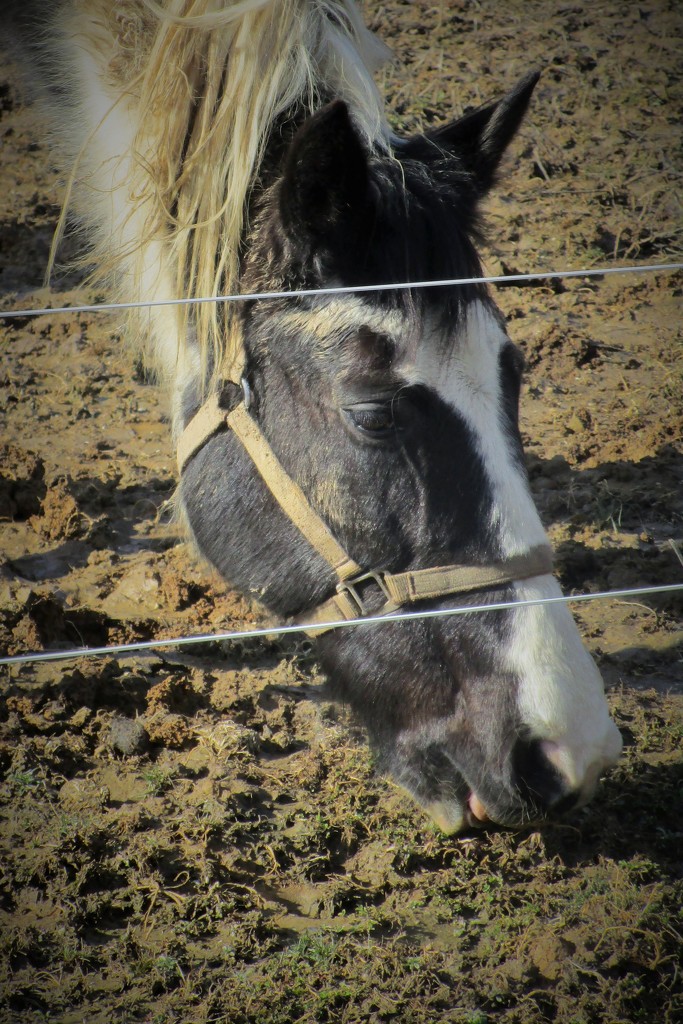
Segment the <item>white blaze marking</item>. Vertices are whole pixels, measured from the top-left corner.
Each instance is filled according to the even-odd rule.
[[[520,716],[534,738],[549,742],[547,752],[573,789],[590,788],[602,768],[618,759],[622,740],[609,716],[600,675],[582,640],[569,610],[563,605],[521,608],[513,613],[512,640],[505,654],[505,669],[515,673],[520,681],[517,699]],[[500,351],[507,342],[506,334],[485,304],[475,301],[469,309],[458,338],[442,362],[437,364],[434,350],[421,355],[415,370],[416,378],[433,388],[466,422],[484,466],[492,494],[490,521],[506,558],[548,542],[525,477],[517,463],[504,427],[498,365]],[[562,592],[552,576],[541,576],[514,584],[519,599],[557,596]]]

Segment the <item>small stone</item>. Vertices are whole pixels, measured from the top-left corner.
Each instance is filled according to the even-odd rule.
[[[147,746],[148,737],[145,729],[140,721],[136,719],[131,719],[121,716],[117,716],[112,719],[110,727],[109,744],[114,751],[128,757],[143,753]]]
[[[82,728],[88,721],[92,715],[91,709],[85,706],[82,706],[73,714],[69,720],[69,725],[76,728]]]
[[[584,425],[582,421],[576,413],[573,413],[566,422],[566,430],[571,433],[581,433],[584,429]]]

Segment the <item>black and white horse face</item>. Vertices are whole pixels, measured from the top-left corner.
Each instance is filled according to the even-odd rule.
[[[253,414],[285,468],[354,560],[367,569],[397,571],[453,563],[485,564],[524,553],[547,541],[527,486],[517,419],[522,358],[507,336],[500,315],[485,291],[473,288],[309,298],[293,302],[255,302],[245,312],[244,329]],[[317,640],[321,659],[337,690],[363,717],[382,764],[449,831],[479,817],[514,826],[588,799],[603,768],[618,757],[621,741],[606,708],[601,679],[565,606],[557,604],[327,632]],[[534,83],[530,78],[504,101],[426,138],[406,141],[391,156],[366,153],[342,104],[334,104],[307,122],[292,144],[282,176],[264,199],[245,272],[244,289],[314,287],[477,275],[479,266],[472,242],[477,199],[490,185],[498,161],[521,117]],[[213,437],[187,466],[180,493],[199,547],[227,578],[281,615],[301,614],[334,592],[334,575],[278,507],[237,440],[228,433]],[[465,598],[474,604],[559,595],[554,579],[546,575]],[[369,584],[364,597],[371,609],[382,606],[381,592]],[[453,605],[453,598],[431,602],[433,607]]]

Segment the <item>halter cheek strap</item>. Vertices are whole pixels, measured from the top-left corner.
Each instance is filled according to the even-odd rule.
[[[429,599],[492,588],[552,572],[552,553],[547,545],[535,547],[525,554],[486,566],[450,565],[393,573],[378,570],[366,572],[350,557],[312,507],[303,492],[285,471],[256,422],[241,401],[230,412],[220,407],[218,395],[212,395],[183,430],[177,449],[179,471],[181,475],[189,461],[212,436],[223,429],[229,429],[238,437],[264,481],[290,520],[333,570],[337,578],[336,593],[317,607],[299,617],[313,626],[305,632],[313,636],[326,631],[325,623],[355,619],[370,614],[362,595],[366,582],[376,583],[383,595],[385,603],[378,614],[387,613],[407,604]]]
[[[178,446],[178,464],[181,475],[191,457],[218,431],[227,427],[238,437],[262,477],[290,520],[332,568],[340,582],[360,573],[362,568],[351,559],[310,505],[300,488],[285,471],[255,421],[249,414],[243,402],[228,412],[219,406],[219,395],[214,395],[203,405],[182,434]]]

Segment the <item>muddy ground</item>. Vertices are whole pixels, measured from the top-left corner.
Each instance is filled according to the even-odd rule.
[[[582,631],[604,674],[626,751],[591,806],[552,828],[443,837],[390,783],[378,777],[358,726],[326,697],[315,662],[303,642],[256,642],[2,669],[0,712],[0,1022],[176,1023],[425,1022],[488,1024],[675,1024],[683,1019],[681,982],[683,653],[680,597],[604,601],[575,606]],[[489,211],[488,267],[492,272],[669,262],[682,258],[681,182],[682,18],[677,2],[414,2],[367,2],[366,16],[393,48],[400,63],[381,82],[401,130],[432,123],[500,93],[531,66],[544,70],[533,106]],[[248,626],[258,614],[197,562],[169,519],[176,474],[162,402],[122,343],[112,316],[67,314],[1,321],[0,646],[10,652],[98,644]],[[667,542],[683,536],[681,274],[658,273],[500,288],[496,295],[529,362],[522,417],[530,474],[565,588],[573,592],[683,581],[683,572]],[[97,296],[66,273],[49,292],[40,286],[62,192],[44,124],[19,87],[17,66],[4,61],[0,75],[0,286],[3,308],[89,302]]]

